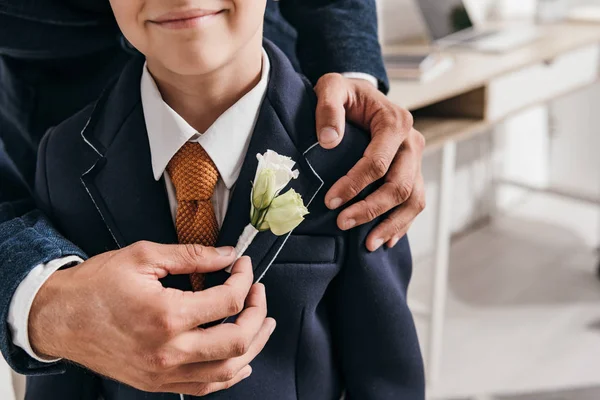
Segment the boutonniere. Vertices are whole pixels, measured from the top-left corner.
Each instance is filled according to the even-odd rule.
[[[292,179],[296,179],[300,173],[293,169],[295,162],[290,158],[269,150],[263,154],[257,154],[258,164],[251,194],[250,224],[246,226],[237,243],[235,250],[238,258],[242,256],[259,232],[270,231],[279,237],[292,231],[303,221],[305,216],[309,213],[300,194],[291,189],[284,193],[280,194]],[[232,265],[226,271],[231,272]]]

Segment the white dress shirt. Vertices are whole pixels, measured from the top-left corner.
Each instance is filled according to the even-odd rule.
[[[178,150],[188,141],[200,143],[212,159],[220,173],[220,178],[215,189],[212,202],[219,226],[222,225],[227,209],[230,194],[240,173],[267,86],[270,64],[267,56],[263,49],[263,63],[260,81],[256,86],[217,119],[207,131],[201,134],[194,130],[188,123],[163,101],[155,82],[145,65],[140,83],[141,97],[150,146],[153,173],[156,180],[164,176],[172,217],[175,221],[177,205],[174,187],[165,169],[168,163]],[[9,307],[8,322],[14,344],[22,349],[31,357],[41,362],[49,363],[59,361],[54,359],[44,359],[35,354],[30,344],[28,333],[28,322],[31,306],[35,297],[42,286],[55,271],[70,264],[84,262],[78,256],[68,256],[35,267],[20,284],[14,294]],[[349,78],[366,80],[377,87],[377,79],[370,75],[362,73],[349,72],[341,74]]]

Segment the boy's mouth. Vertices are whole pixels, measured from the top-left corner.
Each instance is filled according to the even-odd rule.
[[[227,10],[187,10],[189,11],[170,12],[162,15],[154,20],[149,21],[167,29],[184,29],[196,27],[212,19],[218,15],[226,11]]]

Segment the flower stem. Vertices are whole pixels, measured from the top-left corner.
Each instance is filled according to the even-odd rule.
[[[247,225],[239,238],[234,250],[236,253],[236,261],[242,256],[254,239],[258,233],[258,231],[255,227],[251,225]],[[235,263],[234,261],[229,267],[225,269],[229,274],[232,268]]]

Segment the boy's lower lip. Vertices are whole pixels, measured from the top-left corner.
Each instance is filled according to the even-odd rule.
[[[163,21],[151,21],[155,24],[164,28],[176,30],[181,29],[186,29],[193,28],[208,22],[225,11],[226,10],[222,10],[215,13],[199,16],[187,18],[173,20]]]

